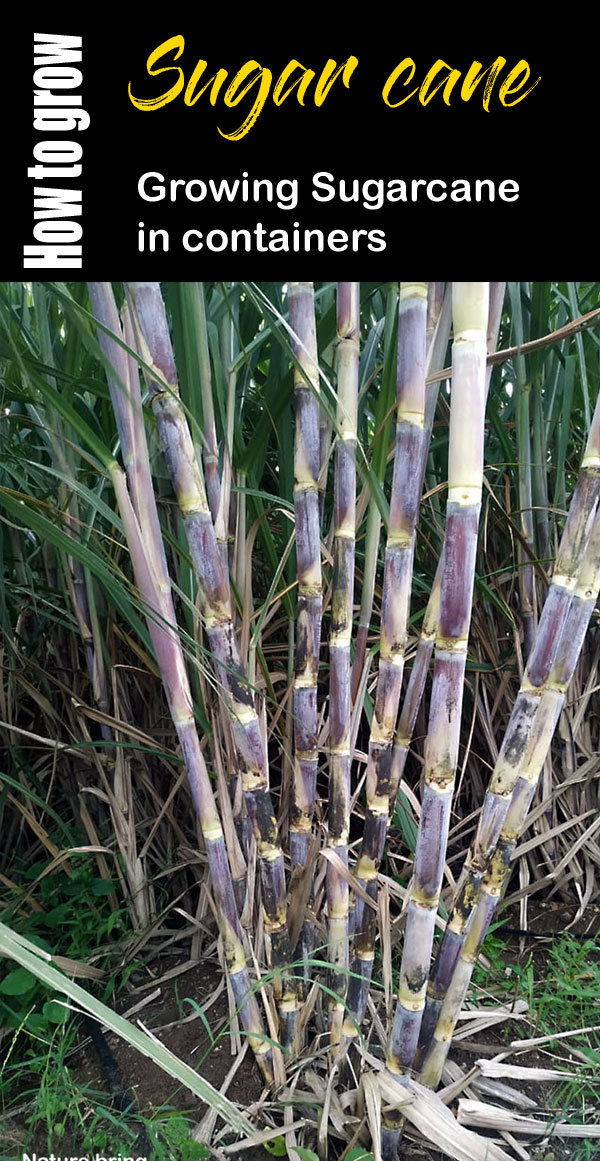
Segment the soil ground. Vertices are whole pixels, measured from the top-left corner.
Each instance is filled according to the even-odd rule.
[[[220,980],[219,966],[214,962],[201,962],[173,978],[161,981],[161,975],[173,969],[174,962],[154,966],[156,984],[147,989],[148,978],[118,1005],[120,1010],[125,1010],[144,996],[144,991],[160,988],[160,994],[140,1010],[137,1017],[179,1057],[193,1064],[215,1088],[220,1089],[233,1063],[229,1036],[225,1030],[229,1016],[226,992],[223,988],[208,1010],[207,1019],[216,1042],[212,1047],[209,1033],[200,1018],[188,1019],[193,1009],[184,1001],[189,997],[201,1006],[216,991]],[[150,1118],[158,1111],[172,1109],[185,1112],[192,1121],[199,1121],[206,1110],[189,1091],[173,1082],[156,1066],[110,1033],[107,1040],[121,1072],[123,1087],[134,1092],[138,1112]],[[525,962],[532,955],[537,968],[542,974],[550,942],[572,924],[576,909],[562,904],[531,906],[526,936],[518,933],[518,908],[510,911],[504,931],[513,963]],[[110,1104],[111,1096],[108,1081],[90,1040],[69,1059],[69,1065],[78,1085],[103,1094],[103,1104]],[[479,1057],[496,1055],[506,1045],[505,1031],[501,1025],[480,1034],[474,1041],[460,1041],[451,1056],[466,1069]],[[261,1097],[262,1087],[257,1069],[248,1053],[227,1089],[228,1098],[246,1108]],[[572,1154],[569,1142],[555,1140],[539,1151],[529,1145],[532,1158],[556,1161],[567,1161]],[[600,930],[600,908],[588,908],[583,918],[569,928],[575,936],[595,936]],[[420,1143],[406,1140],[405,1161],[437,1161],[442,1155]],[[549,1108],[550,1086],[527,1085],[524,1090],[543,1108]],[[267,1161],[271,1155],[264,1148],[254,1147],[239,1153],[241,1161]],[[534,1051],[519,1057],[519,1064],[547,1067],[547,1060]],[[569,1057],[565,1043],[565,1060]]]
[[[193,1065],[216,1089],[220,1089],[235,1059],[231,1052],[230,1036],[226,1032],[219,1037],[229,1020],[229,1014],[226,991],[222,990],[206,1014],[213,1037],[218,1041],[212,1045],[208,1031],[200,1018],[185,1020],[192,1012],[192,1007],[184,1001],[191,998],[199,1005],[203,1005],[219,985],[220,977],[219,966],[212,961],[200,963],[174,978],[159,984],[161,994],[138,1014],[145,1027],[161,1040],[178,1057]],[[135,1095],[138,1111],[149,1118],[163,1109],[174,1109],[186,1113],[190,1119],[200,1121],[207,1109],[193,1094],[170,1078],[157,1066],[114,1035],[108,1034],[107,1041],[120,1069],[123,1085]],[[248,1054],[226,1090],[228,1098],[241,1106],[248,1106],[259,1099],[263,1090],[260,1074]],[[88,1044],[73,1064],[79,1082],[103,1093],[107,1093],[107,1080],[92,1045]],[[243,1153],[247,1161],[269,1161],[271,1154],[257,1147]],[[156,971],[157,981],[161,974],[160,968]],[[172,962],[164,967],[172,969]]]

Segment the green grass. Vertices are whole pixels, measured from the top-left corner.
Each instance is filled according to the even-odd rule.
[[[137,1155],[141,1147],[149,1161],[203,1161],[210,1157],[210,1151],[191,1137],[196,1121],[193,1115],[165,1108],[156,1112],[152,1119],[137,1114],[125,1120],[106,1103],[106,1095],[89,1086],[77,1086],[67,1070],[54,1065],[40,1077],[40,1090],[35,1112],[28,1117],[26,1138],[19,1137],[18,1150],[57,1153],[62,1149],[82,1155]],[[13,1152],[5,1152],[6,1142],[0,1135],[0,1161],[14,1161],[17,1134],[15,1130]],[[140,1133],[145,1133],[145,1141],[140,1139]]]
[[[529,1007],[529,1022],[525,1037],[551,1035],[560,1030],[573,1029],[600,1023],[600,952],[596,940],[577,937],[569,933],[549,936],[537,958],[531,950],[523,962],[518,962],[502,933],[502,921],[484,942],[483,953],[490,962],[490,969],[477,965],[473,979],[478,988],[496,993],[504,992],[507,998],[525,997]],[[596,1067],[600,1066],[600,1034],[590,1033],[590,1042],[577,1042],[577,1047]],[[511,1037],[518,1038],[518,1032],[511,1031]]]
[[[490,962],[490,968],[477,965],[473,978],[479,1004],[510,1003],[519,998],[525,998],[529,1008],[527,1022],[509,1022],[503,1033],[506,1041],[548,1036],[600,1025],[600,950],[595,939],[580,938],[567,932],[551,937],[536,954],[532,951],[519,963],[515,947],[516,935],[510,947],[502,931],[504,923],[500,922],[488,936],[482,951]],[[555,1068],[578,1073],[577,1078],[538,1087],[539,1099],[544,1100],[548,1118],[583,1123],[597,1120],[599,1101],[600,1053],[600,1031],[595,1031],[549,1042],[542,1047],[543,1060],[539,1060],[537,1067]],[[589,1161],[597,1156],[598,1142],[570,1140],[570,1161]],[[552,1142],[538,1153],[531,1154],[541,1161],[552,1161]],[[576,1049],[585,1059],[569,1056],[570,1048]],[[511,1060],[528,1063],[515,1056]]]
[[[14,1000],[22,1005],[21,1020],[10,1038],[0,1072],[0,1161],[14,1161],[15,1153],[3,1153],[5,1137],[18,1138],[20,1149],[60,1153],[62,1143],[70,1153],[72,1147],[80,1154],[132,1155],[136,1140],[144,1129],[150,1146],[149,1161],[202,1161],[210,1155],[205,1147],[190,1138],[198,1117],[170,1108],[167,1102],[150,1118],[134,1110],[124,1115],[112,1107],[110,1097],[77,1078],[78,1055],[72,1056],[81,1037],[77,1018],[61,1005],[45,999],[34,979],[34,986]],[[11,976],[24,969],[16,969],[3,978],[10,983]],[[224,1032],[211,1042],[210,1051]],[[202,1057],[203,1064],[209,1052]]]

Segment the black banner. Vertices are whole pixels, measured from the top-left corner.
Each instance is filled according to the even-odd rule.
[[[300,22],[289,12],[223,10],[207,21],[205,9],[125,20],[98,9],[93,20],[81,6],[67,17],[61,8],[23,19],[12,36],[11,141],[5,184],[5,250],[9,277],[96,277],[219,278],[247,272],[276,277],[293,261],[312,271],[390,275],[401,260],[440,256],[505,264],[507,251],[520,261],[525,254],[541,276],[551,255],[570,262],[585,217],[591,165],[596,153],[594,72],[586,63],[586,34],[572,22],[562,29],[529,29],[515,7],[486,14],[415,12],[362,9],[362,18],[322,27],[315,8]]]

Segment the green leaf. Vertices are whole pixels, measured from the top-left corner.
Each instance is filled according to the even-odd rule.
[[[17,996],[27,994],[36,984],[36,978],[32,973],[23,967],[19,967],[9,972],[0,983],[0,992],[5,995]]]
[[[47,1020],[40,1013],[34,1012],[27,1017],[24,1026],[27,1030],[35,1035],[40,1035],[47,1034],[48,1032]]]
[[[110,895],[114,891],[116,883],[110,879],[98,879],[93,882],[91,886],[91,894],[97,897]]]
[[[295,1145],[294,1150],[298,1155],[301,1159],[301,1161],[320,1161],[316,1153],[310,1149],[304,1148]]]
[[[285,1138],[283,1136],[279,1136],[268,1142],[263,1143],[267,1152],[274,1156],[281,1157],[285,1157],[287,1154],[287,1150]]]
[[[209,1022],[205,1013],[201,1006],[194,1000],[192,998],[186,997],[182,1002],[187,1003],[193,1008],[203,1024],[209,1038],[212,1047],[215,1042],[215,1037]]]
[[[57,1024],[61,1024],[65,1023],[68,1017],[68,1010],[64,1005],[53,1000],[45,1002],[42,1009],[43,1016],[52,1023]]]

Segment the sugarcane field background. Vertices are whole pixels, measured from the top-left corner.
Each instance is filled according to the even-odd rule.
[[[0,283],[0,740],[0,1159],[82,1157],[215,1159],[286,1157],[292,1161],[589,1161],[600,1156],[600,760],[598,592],[600,588],[600,282]]]

